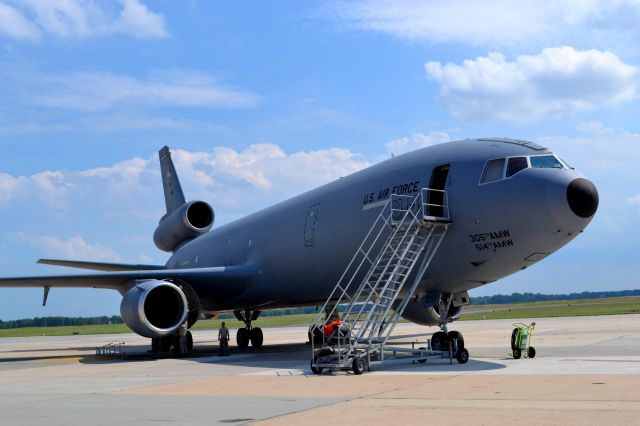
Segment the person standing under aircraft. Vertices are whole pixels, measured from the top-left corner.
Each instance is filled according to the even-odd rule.
[[[220,356],[228,356],[229,354],[228,350],[229,332],[225,325],[225,322],[222,322],[221,327],[219,330],[218,339],[220,342]]]

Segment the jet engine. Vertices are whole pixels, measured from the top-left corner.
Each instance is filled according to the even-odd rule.
[[[410,301],[402,315],[403,318],[419,325],[432,326],[438,326],[441,322],[438,306],[423,307],[421,303]],[[450,306],[447,318],[447,323],[457,319],[462,310],[462,306],[456,306],[458,307]]]
[[[196,238],[210,230],[214,221],[214,210],[209,204],[203,201],[191,201],[183,205],[162,218],[154,233],[154,244],[161,250],[168,252],[174,251],[177,247],[186,242]]]
[[[120,308],[122,318],[126,325],[141,336],[152,338],[165,336],[175,331],[185,320],[188,314],[188,303],[184,292],[176,285],[166,281],[150,280],[136,283],[124,296]]]

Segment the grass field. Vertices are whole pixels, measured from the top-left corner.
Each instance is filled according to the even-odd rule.
[[[590,299],[579,300],[493,305],[478,305],[470,307],[470,310],[482,309],[482,311],[463,314],[461,320],[510,319],[556,317],[605,315],[636,314],[640,313],[640,297],[622,297],[618,298]],[[58,327],[34,327],[0,330],[0,338],[5,337],[52,336],[71,335],[75,332],[85,335],[127,333],[131,331],[123,324],[113,324],[109,325],[66,326]],[[255,324],[261,327],[273,327],[311,324],[315,318],[316,314],[305,314],[303,315],[271,316],[261,317]],[[193,330],[215,330],[219,328],[221,320],[201,320],[194,325]],[[232,329],[241,327],[242,323],[234,319],[226,319],[227,326]]]

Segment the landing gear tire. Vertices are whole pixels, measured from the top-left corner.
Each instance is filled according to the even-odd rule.
[[[239,348],[244,349],[248,347],[250,339],[250,333],[248,329],[244,328],[239,328],[241,329],[238,329],[236,337],[237,345]]]
[[[437,351],[444,350],[448,350],[448,338],[447,334],[441,331],[438,331],[432,335],[431,344],[432,349]]]
[[[251,341],[251,346],[257,349],[262,347],[263,343],[263,333],[261,329],[262,328],[255,327],[257,328],[253,328],[249,331],[250,343]]]
[[[528,358],[534,358],[536,354],[535,348],[530,346],[528,349],[527,354]]]
[[[193,350],[193,336],[191,332],[189,331],[188,330],[186,335],[187,341],[187,348],[188,352],[192,352]]]
[[[322,374],[323,370],[323,368],[321,367],[315,367],[314,365],[316,361],[317,363],[317,357],[313,359],[310,364],[311,370],[314,374]]]
[[[520,359],[522,354],[520,350],[520,349],[515,348],[517,349],[513,349],[513,358],[516,359]]]
[[[355,375],[360,375],[364,373],[366,366],[365,360],[361,357],[357,357],[353,359],[352,368]]]
[[[458,349],[461,349],[465,347],[464,343],[464,339],[461,333],[457,331],[450,331],[447,335],[448,338],[452,343],[456,338],[457,340]]]
[[[458,363],[463,364],[467,363],[469,359],[469,353],[467,349],[465,348],[460,348],[456,354],[456,358],[458,362]]]

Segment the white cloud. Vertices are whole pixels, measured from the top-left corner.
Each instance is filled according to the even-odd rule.
[[[4,28],[5,34],[17,39],[36,39],[48,34],[63,38],[80,38],[105,35],[127,35],[139,38],[159,38],[169,36],[163,15],[153,12],[138,0],[121,0],[117,3],[92,0],[51,0],[47,1],[33,0],[23,0],[12,5],[0,4],[0,28]]]
[[[324,9],[329,18],[336,18],[354,28],[379,32],[403,39],[437,43],[448,42],[475,46],[504,47],[542,46],[552,44],[580,43],[589,47],[617,44],[631,43],[640,33],[637,23],[640,16],[640,3],[636,0],[590,0],[577,3],[571,0],[523,0],[515,2],[507,0],[462,0],[458,1],[436,0],[429,1],[415,0],[356,0],[347,2],[334,2]]]
[[[67,259],[78,259],[92,261],[113,261],[117,262],[122,260],[120,256],[113,250],[99,243],[93,244],[88,243],[82,236],[74,236],[64,239],[60,239],[49,235],[35,236],[29,235],[21,232],[14,236],[15,240],[21,243],[26,243],[35,248],[46,256]]]
[[[0,2],[0,33],[19,40],[33,40],[39,38],[39,33],[37,28],[16,8],[10,5]]]
[[[441,85],[440,100],[457,116],[474,119],[494,118],[512,122],[529,122],[538,120],[544,117],[569,115],[627,101],[636,96],[640,73],[638,67],[626,64],[612,53],[595,50],[581,51],[568,47],[545,48],[539,55],[521,55],[509,62],[502,54],[492,53],[487,56],[465,61],[460,65],[449,63],[444,65],[439,62],[430,61],[424,66],[428,75]]]
[[[640,194],[637,195],[629,198],[628,197],[628,202],[632,204],[639,205],[640,205]]]
[[[249,146],[242,150],[225,147],[217,147],[208,152],[173,151],[173,157],[186,194],[189,199],[204,199],[218,205],[231,207],[232,215],[239,215],[273,203],[366,167],[369,163],[359,155],[348,150],[336,148],[288,153],[275,144],[263,143]],[[42,215],[52,208],[65,213],[65,221],[75,217],[82,223],[84,217],[91,217],[91,224],[103,217],[143,220],[152,223],[160,218],[164,206],[157,157],[154,155],[148,159],[134,158],[109,166],[75,172],[69,171],[47,171],[28,176],[13,176],[0,173],[0,208],[26,208],[30,211],[41,208],[42,201],[47,208]]]
[[[156,71],[144,78],[106,72],[78,72],[51,74],[32,69],[28,66],[5,66],[0,69],[0,76],[12,85],[3,89],[8,97],[13,97],[15,101],[32,106],[93,112],[113,109],[117,110],[126,106],[139,106],[151,108],[168,107],[182,107],[186,108],[205,107],[213,108],[217,107],[238,108],[250,107],[259,102],[260,97],[247,91],[226,86],[211,75],[199,72],[187,71]],[[151,124],[159,124],[163,127],[181,125],[178,121],[165,120]]]
[[[385,145],[388,151],[394,154],[400,154],[421,148],[434,145],[440,143],[446,142],[451,140],[450,136],[444,132],[431,132],[427,134],[416,132],[409,137],[404,137],[393,140]]]

